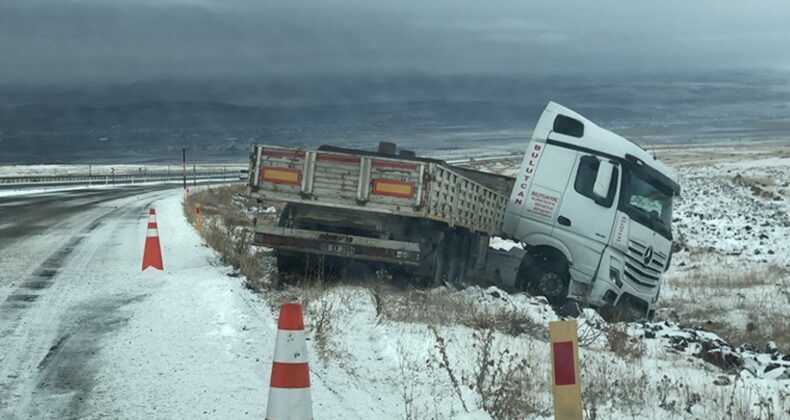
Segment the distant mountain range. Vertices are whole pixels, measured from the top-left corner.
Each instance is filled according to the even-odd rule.
[[[510,132],[526,138],[545,104],[553,99],[620,133],[640,141],[698,141],[715,138],[721,140],[778,137],[790,129],[790,83],[780,74],[743,74],[735,73],[689,77],[645,76],[622,78],[522,80],[511,76],[431,76],[421,75],[295,80],[239,81],[189,81],[161,80],[103,87],[0,87],[0,163],[77,162],[119,160],[150,161],[177,160],[182,147],[188,148],[196,159],[213,160],[245,159],[251,142],[316,145],[323,142],[344,145],[406,138],[407,146],[422,151],[447,147],[453,138],[476,132],[475,142],[485,138],[485,133]]]

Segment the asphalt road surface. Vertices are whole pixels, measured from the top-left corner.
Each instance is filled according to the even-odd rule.
[[[0,419],[141,418],[233,418],[264,418],[276,330],[276,315],[265,299],[244,287],[244,281],[207,246],[184,217],[181,190],[162,186],[80,190],[0,197]],[[332,418],[353,418],[358,411],[357,400],[324,383],[321,374],[314,371],[311,383],[315,407],[332,408]],[[155,208],[165,270],[141,269],[150,208]]]
[[[115,311],[136,297],[112,294],[96,300],[101,291],[85,279],[97,271],[90,266],[106,267],[106,251],[141,220],[152,202],[165,195],[174,193],[172,186],[129,187],[113,189],[79,190],[7,197],[0,197],[0,331],[0,418],[54,417],[67,418],[80,416],[80,400],[91,387],[93,378],[87,361],[100,345],[100,338],[122,324],[125,319]]]

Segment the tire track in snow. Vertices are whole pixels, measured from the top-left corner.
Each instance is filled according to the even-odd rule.
[[[95,218],[66,244],[40,264],[26,280],[0,304],[3,324],[7,324],[0,334],[0,350],[3,367],[0,371],[0,410],[12,407],[16,417],[23,418],[40,416],[65,418],[78,417],[81,400],[92,389],[92,370],[86,369],[88,359],[99,350],[101,336],[122,326],[126,319],[116,314],[117,310],[142,296],[112,296],[108,299],[100,298],[86,305],[83,301],[70,306],[66,303],[80,293],[70,293],[76,288],[87,265],[116,238],[120,229],[129,225],[124,222],[137,223],[146,216],[143,211],[167,192],[159,192],[144,203],[136,204],[120,212],[115,209],[104,212]],[[117,222],[110,234],[99,236],[97,232],[109,218]],[[53,328],[59,324],[68,324],[72,330],[59,332],[53,337]],[[62,279],[64,266],[70,272]],[[90,242],[86,244],[86,238],[97,239]],[[52,289],[53,284],[58,285],[57,290]],[[57,308],[67,308],[65,313]]]

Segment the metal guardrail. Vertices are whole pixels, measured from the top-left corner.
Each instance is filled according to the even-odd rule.
[[[165,173],[148,173],[146,174],[93,175],[67,175],[45,176],[36,175],[26,176],[0,177],[0,186],[26,186],[62,184],[74,184],[105,185],[118,184],[130,184],[157,181],[180,181],[184,179],[183,174]],[[188,185],[198,180],[210,179],[215,180],[240,181],[246,179],[246,173],[241,179],[239,171],[205,171],[190,174],[186,177]]]

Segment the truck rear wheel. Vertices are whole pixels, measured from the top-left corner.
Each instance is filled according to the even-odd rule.
[[[306,259],[304,254],[289,253],[280,251],[276,251],[277,270],[279,274],[303,274],[306,264]]]
[[[529,253],[525,255],[518,272],[518,280],[519,288],[535,296],[545,296],[549,302],[554,305],[561,305],[567,300],[569,277],[567,266],[562,259],[554,258],[540,252],[533,254]]]
[[[444,282],[453,283],[460,283],[464,281],[468,270],[472,236],[461,233],[453,232],[446,232],[436,248],[434,257],[433,270],[429,286],[434,287],[441,286]]]
[[[448,279],[446,278],[448,264],[447,251],[447,247],[446,236],[439,243],[436,248],[433,265],[433,272],[428,285],[430,287],[437,287],[443,284]]]
[[[301,253],[297,253],[278,250],[275,250],[276,261],[277,265],[277,272],[280,274],[296,274],[294,275],[304,274],[306,263],[306,255]],[[292,227],[294,223],[292,219],[292,208],[290,205],[286,205],[282,211],[278,222],[278,226],[283,227]]]

